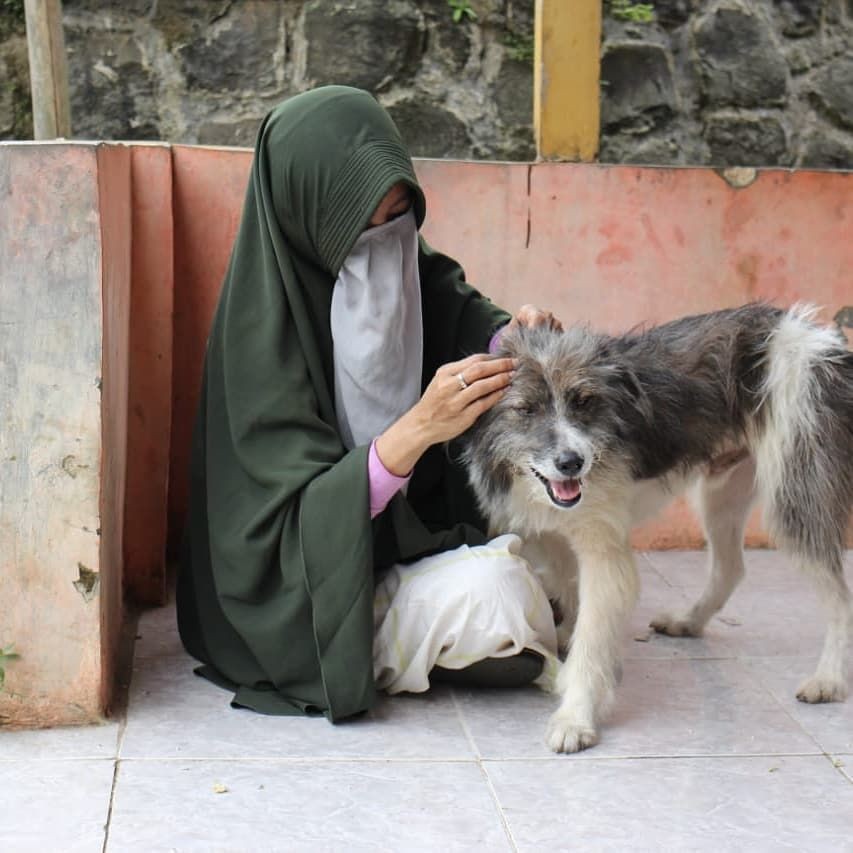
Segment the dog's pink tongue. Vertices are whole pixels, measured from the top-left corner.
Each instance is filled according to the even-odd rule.
[[[575,499],[580,493],[581,489],[579,480],[574,479],[570,479],[563,481],[557,481],[551,480],[550,485],[552,492],[557,499],[563,501],[569,501]]]

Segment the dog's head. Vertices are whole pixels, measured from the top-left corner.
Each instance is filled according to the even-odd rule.
[[[520,328],[504,333],[500,354],[518,359],[518,368],[506,395],[477,421],[465,437],[465,454],[470,480],[483,509],[487,512],[520,481],[525,482],[530,499],[565,511],[574,507],[582,500],[586,480],[608,465],[608,452],[617,446],[628,408],[636,414],[643,405],[642,392],[629,366],[611,352],[608,339],[578,327],[561,333],[543,328]]]

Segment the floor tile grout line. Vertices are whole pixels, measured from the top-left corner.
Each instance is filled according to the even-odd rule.
[[[262,763],[288,765],[317,764],[473,764],[481,762],[582,762],[636,760],[715,760],[775,758],[786,757],[810,758],[830,756],[836,758],[853,757],[853,754],[841,751],[827,751],[819,747],[812,751],[806,751],[714,753],[688,753],[676,754],[666,753],[599,755],[591,753],[569,755],[528,755],[488,756],[461,758],[448,756],[440,757],[412,757],[396,758],[365,756],[336,757],[320,756],[292,757],[250,756],[130,756],[119,759],[103,757],[94,758],[82,756],[51,759],[12,758],[0,759],[0,766],[21,763],[33,764],[89,762],[94,761],[103,762],[110,761],[124,764],[161,762],[166,763],[184,762],[189,763],[212,762]]]
[[[708,761],[752,760],[786,758],[821,758],[827,754],[821,750],[810,752],[778,752],[716,754],[712,753],[688,753],[676,755],[663,753],[647,754],[602,755],[584,754],[541,756],[483,757],[482,763],[496,763],[547,762],[582,763],[632,761],[691,761],[695,760]]]
[[[484,779],[498,813],[501,824],[512,851],[518,853],[519,848],[515,840],[492,780],[485,765],[482,761],[477,761],[478,767]]]
[[[21,757],[0,758],[0,765],[24,762],[31,764],[48,763],[98,762],[116,762],[116,756],[108,756],[104,755],[98,756],[81,755],[58,757],[50,757],[42,758],[22,755]]]
[[[102,853],[107,853],[108,848],[111,825],[115,794],[118,778],[120,763],[120,759],[116,757],[114,763],[113,773],[106,821],[104,827],[104,839],[102,849]]]
[[[479,771],[484,780],[495,808],[505,836],[509,842],[511,850],[518,853],[518,848],[500,802],[492,781],[482,761],[482,756],[465,717],[464,713],[455,691],[451,687],[451,699],[459,722],[472,750]]]
[[[450,694],[456,716],[471,749],[472,753],[478,762],[481,758],[481,754],[474,738],[467,723],[455,690],[451,688]]]
[[[685,590],[683,585],[678,585],[674,583],[662,572],[657,568],[648,551],[635,552],[642,560],[645,565],[665,586],[680,593],[685,598]]]
[[[101,853],[107,853],[111,826],[111,822],[120,769],[122,749],[127,728],[130,699],[130,690],[132,678],[134,657],[131,648],[130,656],[128,662],[128,680],[117,731],[113,773],[109,798],[107,816],[104,828],[104,840]],[[136,633],[137,623],[134,621],[133,633]]]
[[[189,763],[200,763],[205,762],[259,764],[301,765],[368,764],[475,764],[478,760],[474,757],[419,757],[395,758],[368,756],[325,756],[283,757],[229,755],[231,756],[138,756],[124,757],[120,760],[122,764],[157,762],[170,763],[184,762]]]
[[[737,660],[740,667],[747,675],[751,675],[757,679],[765,695],[769,696],[772,702],[783,712],[799,731],[806,735],[806,737],[814,743],[823,755],[827,755],[827,751],[824,745],[819,741],[817,737],[810,732],[799,719],[793,715],[786,705],[779,699],[762,676],[760,669],[756,671],[753,667],[744,662],[747,658],[738,656]]]
[[[814,751],[707,753],[698,752],[677,754],[667,753],[601,755],[590,753],[567,755],[534,755],[484,756],[464,758],[446,756],[437,758],[433,757],[385,758],[369,756],[334,757],[322,756],[291,757],[211,756],[148,756],[126,757],[120,759],[122,764],[157,762],[171,763],[180,762],[192,763],[211,762],[225,763],[230,762],[251,764],[258,763],[289,765],[322,764],[464,764],[504,762],[582,762],[640,760],[716,760],[782,758],[786,757],[815,758],[834,754],[817,747]],[[838,757],[845,757],[848,753],[833,753]]]
[[[838,755],[834,755],[825,751],[824,755],[829,761],[834,770],[849,784],[853,785],[853,779],[845,772],[844,767],[845,766]]]

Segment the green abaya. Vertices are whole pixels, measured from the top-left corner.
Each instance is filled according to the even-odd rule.
[[[190,504],[185,552],[178,580],[178,626],[186,649],[204,664],[199,672],[234,691],[234,704],[267,713],[322,712],[335,721],[369,708],[374,700],[372,665],[374,571],[464,543],[482,544],[484,527],[460,471],[444,448],[431,448],[417,464],[406,497],[398,493],[383,513],[371,522],[368,497],[368,445],[346,451],[339,436],[334,407],[333,362],[329,315],[333,285],[341,265],[384,195],[400,180],[411,188],[419,227],[426,207],[408,155],[389,116],[368,93],[345,87],[325,87],[294,97],[271,112],[260,129],[240,225],[209,338],[192,451]],[[424,331],[424,388],[439,365],[485,349],[492,333],[510,317],[466,284],[459,265],[421,243],[419,255]]]

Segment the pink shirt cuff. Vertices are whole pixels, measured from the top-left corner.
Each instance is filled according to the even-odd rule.
[[[377,453],[374,440],[370,447],[368,461],[368,477],[370,516],[372,520],[383,511],[391,499],[401,488],[407,484],[411,476],[398,477],[387,470]]]

